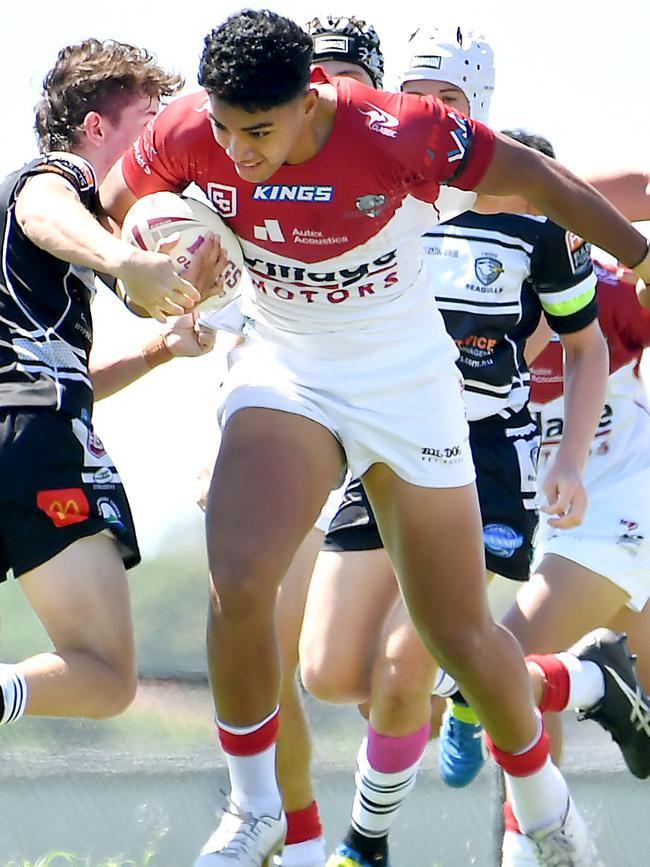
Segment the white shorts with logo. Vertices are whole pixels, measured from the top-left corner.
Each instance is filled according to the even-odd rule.
[[[445,357],[432,351],[430,343],[395,334],[379,342],[361,336],[354,351],[350,351],[350,340],[337,342],[346,351],[336,353],[337,335],[304,337],[294,345],[264,340],[255,331],[247,334],[245,343],[230,352],[229,371],[222,387],[218,421],[223,429],[235,412],[246,407],[265,407],[305,416],[324,426],[340,441],[346,456],[348,468],[354,477],[362,476],[374,463],[386,463],[400,478],[415,485],[434,488],[457,487],[471,483],[475,478],[461,389],[462,381],[455,365],[453,343]]]
[[[541,520],[535,551],[533,570],[537,568],[545,554],[555,554],[566,558],[606,578],[629,594],[628,607],[636,611],[642,610],[650,595],[650,468],[639,473],[622,477],[607,483],[600,482],[588,491],[589,503],[584,522],[580,527],[562,530],[549,527],[545,519]]]

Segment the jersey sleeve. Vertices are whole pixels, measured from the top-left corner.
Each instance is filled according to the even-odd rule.
[[[122,171],[125,182],[133,194],[138,198],[150,193],[162,191],[182,192],[190,183],[189,174],[185,164],[187,148],[181,124],[182,119],[177,104],[173,103],[168,106],[147,125],[122,158]]]
[[[586,241],[546,219],[542,225],[531,257],[531,281],[538,294],[549,324],[554,331],[559,334],[576,332],[584,328],[597,318],[596,279],[591,259],[591,247]]]
[[[494,133],[487,126],[466,116],[454,109],[450,109],[439,100],[432,97],[421,97],[422,102],[430,106],[430,122],[426,137],[425,174],[427,180],[432,180],[441,185],[452,186],[464,190],[473,190],[481,181],[491,161],[494,149]]]
[[[84,159],[74,154],[62,152],[52,152],[41,156],[28,165],[21,175],[13,195],[14,201],[29,178],[45,174],[54,174],[60,176],[79,198],[83,205],[94,213],[98,210],[96,177],[92,168]]]

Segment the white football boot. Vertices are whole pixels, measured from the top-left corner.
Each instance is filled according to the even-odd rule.
[[[285,813],[281,811],[279,816],[255,815],[241,810],[230,801],[224,812],[218,827],[206,843],[193,867],[271,867],[274,856],[282,852],[286,835],[287,825]]]
[[[566,812],[561,820],[548,828],[526,835],[535,859],[534,863],[542,867],[605,867],[600,859],[587,827],[571,798],[569,798]]]

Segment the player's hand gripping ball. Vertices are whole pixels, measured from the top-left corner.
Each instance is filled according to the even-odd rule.
[[[182,276],[204,241],[206,233],[211,232],[219,237],[222,250],[226,253],[227,263],[223,273],[223,289],[220,294],[211,296],[194,307],[197,312],[213,312],[226,306],[237,293],[244,266],[243,255],[238,239],[213,208],[195,199],[170,192],[157,192],[145,196],[136,201],[126,215],[122,227],[122,239],[143,250],[156,251],[161,244],[167,244],[177,239],[173,247],[164,249],[172,260],[178,273]],[[124,290],[128,296],[128,286],[124,286]]]

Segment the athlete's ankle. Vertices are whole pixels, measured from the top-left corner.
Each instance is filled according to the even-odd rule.
[[[368,837],[353,827],[351,825],[344,839],[344,844],[355,850],[366,860],[370,861],[374,864],[381,865],[387,863],[388,857],[388,834],[378,837]]]

